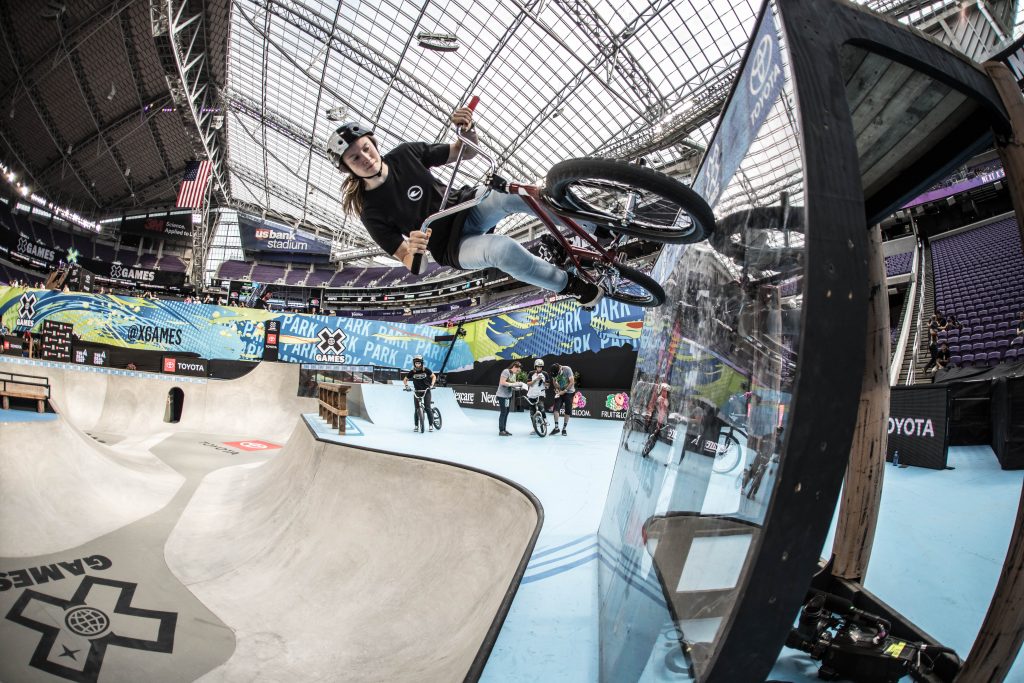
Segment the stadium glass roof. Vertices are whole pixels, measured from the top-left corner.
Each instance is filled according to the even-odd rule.
[[[357,119],[374,126],[385,151],[404,140],[448,140],[447,114],[474,94],[482,98],[477,117],[483,140],[509,178],[536,179],[557,159],[590,154],[626,159],[645,154],[653,163],[685,179],[694,171],[743,54],[761,0],[512,0],[497,4],[462,0],[75,0],[17,0],[0,4],[0,158],[37,192],[62,205],[93,217],[172,206],[184,166],[208,150],[188,113],[163,22],[177,18],[202,28],[186,46],[191,61],[201,54],[202,90],[219,123],[214,134],[223,153],[214,195],[216,204],[268,215],[333,238],[342,255],[372,246],[357,221],[343,217],[337,195],[342,176],[325,159],[323,144],[338,119]],[[869,0],[870,7],[916,26],[978,58],[1022,33],[1018,0]],[[468,179],[482,173],[481,163],[468,163]]]
[[[232,199],[290,216],[325,233],[334,232],[342,252],[370,245],[356,220],[342,216],[338,189],[342,175],[327,162],[322,145],[338,119],[364,121],[375,129],[384,151],[406,140],[451,140],[448,114],[475,94],[482,98],[476,117],[484,144],[501,163],[506,178],[537,179],[558,159],[594,154],[623,158],[646,154],[657,165],[684,177],[693,172],[737,69],[761,3],[757,0],[704,1],[638,0],[516,0],[491,6],[467,0],[321,2],[317,0],[235,0],[232,11],[225,97],[229,114],[226,123]],[[872,4],[906,21],[955,27],[961,2],[882,2]],[[483,174],[483,162],[471,162],[466,169],[469,179]]]

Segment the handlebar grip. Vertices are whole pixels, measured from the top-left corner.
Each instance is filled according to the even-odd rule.
[[[471,96],[471,98],[467,106],[471,111],[475,111],[475,109],[480,100],[479,96]]]
[[[411,272],[417,275],[421,274],[421,270],[423,265],[423,253],[416,253],[413,257],[411,268]]]

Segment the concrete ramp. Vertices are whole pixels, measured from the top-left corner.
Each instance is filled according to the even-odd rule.
[[[458,681],[478,679],[518,586],[541,525],[542,511],[532,495],[494,476],[450,464],[317,441],[301,418],[283,448],[248,453],[221,437],[181,431],[147,436],[134,433],[128,420],[118,422],[129,436],[110,448],[89,439],[59,417],[54,421],[0,425],[4,448],[0,450],[0,614],[0,681],[96,680],[123,681]],[[89,377],[90,387],[101,390],[110,421],[119,418],[113,409],[143,395],[116,381],[98,382]],[[61,388],[64,398],[79,396],[69,371]],[[152,453],[128,453],[146,446]]]
[[[308,429],[298,429],[280,457],[259,468],[231,468],[207,476],[165,546],[168,566],[187,588],[234,630],[238,642],[234,656],[203,680],[264,680],[461,681],[487,658],[480,654],[502,618],[541,523],[539,505],[519,489],[486,474],[437,462],[317,442]]]
[[[146,517],[166,505],[184,481],[183,477],[150,453],[133,456],[107,448],[76,431],[59,414],[56,419],[43,422],[0,423],[0,557],[22,557],[46,554],[77,546]]]
[[[396,384],[351,384],[348,396],[349,414],[362,418],[379,425],[390,427],[412,426],[414,406],[412,393],[404,391],[402,383]],[[452,388],[439,388],[432,389],[432,405],[438,407],[442,415],[443,430],[461,431],[469,427],[471,423],[456,400]]]
[[[297,397],[299,369],[297,364],[263,362],[241,378],[230,380],[203,379],[198,381],[144,373],[136,375],[120,375],[90,371],[71,365],[46,366],[42,365],[19,366],[19,372],[48,377],[52,386],[52,402],[75,426],[86,431],[118,434],[186,431],[263,437],[284,441],[302,413],[316,412],[316,399]],[[169,392],[175,388],[182,390],[184,403],[180,421],[174,424],[164,421]]]

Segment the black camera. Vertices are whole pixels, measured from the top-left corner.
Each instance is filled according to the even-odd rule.
[[[787,646],[810,654],[811,658],[823,662],[817,675],[824,680],[844,679],[858,683],[894,683],[910,673],[923,673],[922,655],[926,650],[949,651],[945,648],[932,647],[894,637],[890,633],[890,625],[887,620],[856,608],[849,600],[831,594],[811,590],[808,601],[801,610],[797,628],[792,629],[786,641]]]

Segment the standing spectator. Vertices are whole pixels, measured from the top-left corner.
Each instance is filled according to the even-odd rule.
[[[947,318],[946,324],[944,328],[946,331],[950,331],[954,329],[954,328],[960,331],[963,329],[964,325],[959,322],[955,314],[951,313]]]
[[[499,418],[499,436],[508,436],[512,435],[506,430],[510,399],[513,394],[513,389],[524,386],[516,380],[517,375],[521,368],[521,364],[518,360],[514,360],[509,367],[502,371],[496,393],[500,411]]]
[[[30,330],[26,330],[23,335],[23,339],[24,345],[23,355],[27,355],[28,358],[33,358],[33,338]]]
[[[554,402],[552,406],[554,421],[554,430],[550,433],[567,435],[567,424],[571,415],[571,411],[576,390],[575,385],[575,378],[572,370],[569,366],[556,363],[551,364],[551,373],[554,390]],[[560,407],[563,415],[562,430],[558,429],[558,415]]]
[[[929,329],[929,347],[930,359],[928,363],[924,368],[924,372],[930,372],[934,370],[939,351],[937,330],[933,329]]]

